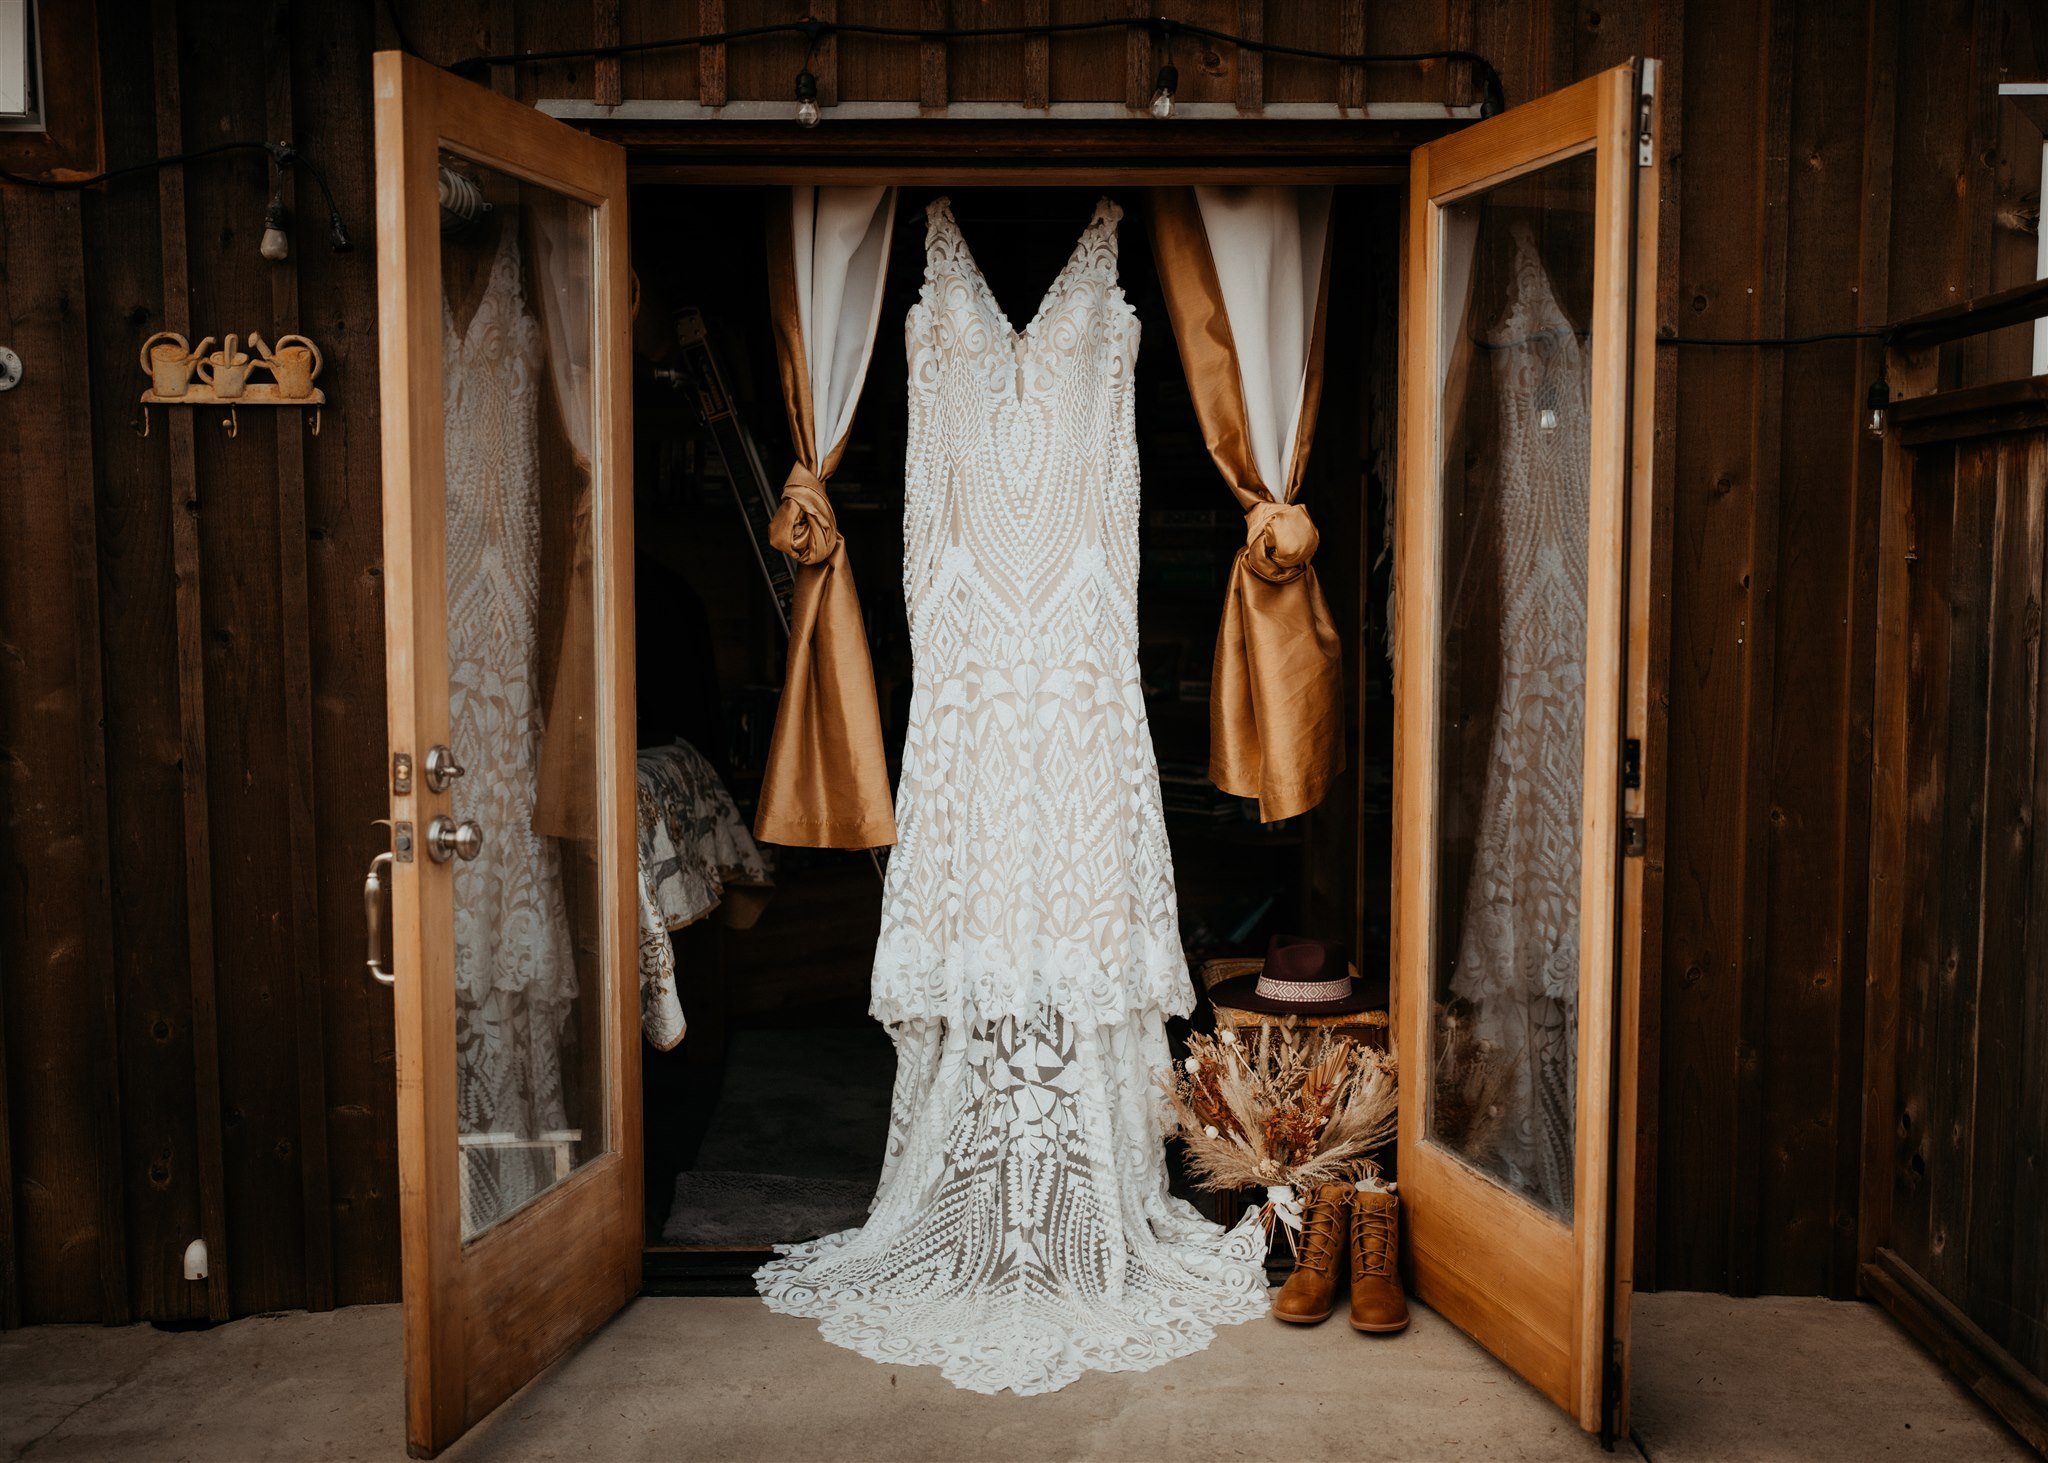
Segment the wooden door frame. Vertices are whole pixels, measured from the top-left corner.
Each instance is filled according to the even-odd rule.
[[[1637,256],[1636,68],[1631,63],[1591,77],[1415,152],[1406,237],[1438,247],[1440,206],[1589,151],[1596,155],[1595,279],[1586,698],[1581,828],[1580,991],[1574,1218],[1569,1226],[1428,1145],[1425,1132],[1429,1013],[1437,960],[1435,830],[1439,708],[1427,648],[1440,642],[1443,549],[1436,468],[1441,440],[1436,383],[1441,374],[1434,261],[1407,256],[1404,281],[1403,401],[1396,547],[1403,619],[1396,687],[1396,892],[1394,928],[1397,1045],[1410,1086],[1400,1117],[1403,1185],[1439,1189],[1450,1202],[1409,1206],[1407,1239],[1418,1295],[1447,1313],[1591,1430],[1601,1429],[1610,1339],[1618,1339],[1609,1301],[1626,1286],[1630,1244],[1612,1234],[1616,1174],[1633,1173],[1634,1107],[1617,1104],[1618,1063],[1634,1073],[1634,1044],[1617,1044],[1647,962],[1639,941],[1620,936],[1639,927],[1642,879],[1622,869],[1619,755],[1624,739],[1645,734],[1632,716],[1652,698],[1623,681],[1638,668],[1648,677],[1655,657],[1628,655],[1629,578],[1654,566],[1655,549],[1630,563],[1628,498],[1649,490],[1650,441],[1631,420],[1631,394],[1653,379],[1654,361],[1635,358],[1645,316],[1630,287]],[[1632,414],[1646,423],[1653,406],[1645,393]],[[1656,515],[1644,511],[1638,527],[1652,536]]]
[[[1399,188],[1413,208],[1411,161],[1416,147],[1454,135],[1480,119],[1477,114],[1436,117],[1160,122],[1135,116],[1080,124],[1048,118],[976,121],[952,117],[854,122],[833,118],[805,133],[784,122],[664,119],[567,99],[540,99],[536,107],[626,148],[632,185],[759,186],[836,183],[908,186],[1133,186],[1255,183]],[[1629,520],[1632,638],[1626,697],[1642,746],[1643,786],[1626,811],[1648,825],[1648,857],[1626,861],[1623,897],[1637,924],[1617,931],[1622,956],[1619,997],[1632,1012],[1662,978],[1661,922],[1644,919],[1662,889],[1664,685],[1668,672],[1670,509],[1667,495],[1650,493],[1655,446],[1655,308],[1632,306],[1637,336],[1629,453],[1637,489]],[[1640,1085],[1655,1079],[1656,1041],[1629,1030],[1617,1054],[1621,1090],[1616,1094],[1616,1193],[1642,1214],[1642,1189],[1656,1177],[1635,1167],[1639,1149],[1653,1153],[1657,1110],[1640,1102]],[[1637,288],[1654,301],[1658,272],[1659,191],[1653,184],[1637,195]],[[1632,1293],[1637,1237],[1632,1226],[1612,1240],[1616,1300],[1609,1333],[1627,1355],[1627,1298]],[[1404,225],[1400,240],[1400,358],[1405,360],[1413,275]],[[1395,467],[1407,460],[1409,404],[1397,407]],[[1392,857],[1398,869],[1400,828],[1397,816]],[[1564,90],[1586,89],[1602,79],[1598,74]],[[1651,581],[1666,587],[1653,598],[1642,592]],[[1396,716],[1403,698],[1396,675]]]
[[[624,882],[634,866],[633,606],[631,577],[630,408],[624,157],[618,150],[412,57],[384,51],[374,58],[386,622],[414,629],[386,639],[389,748],[423,769],[427,747],[448,740],[447,606],[442,562],[445,534],[440,236],[435,181],[442,146],[593,207],[593,439],[598,705],[600,785],[623,791],[597,813],[601,859],[599,939],[609,962],[604,1019],[608,1089],[606,1151],[466,1245],[461,1237],[451,876],[423,857],[393,863],[394,988],[408,1445],[420,1457],[446,1446],[638,1292],[643,1234],[636,904]],[[391,796],[392,820],[419,830],[453,804],[417,775]]]

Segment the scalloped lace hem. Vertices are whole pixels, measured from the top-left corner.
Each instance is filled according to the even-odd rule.
[[[1049,1297],[963,1295],[895,1300],[818,1289],[803,1277],[863,1232],[847,1231],[801,1245],[777,1246],[780,1258],[756,1272],[756,1285],[769,1310],[818,1320],[822,1339],[880,1363],[936,1367],[951,1384],[976,1393],[1033,1396],[1061,1390],[1088,1372],[1146,1371],[1208,1348],[1220,1326],[1245,1323],[1269,1314],[1270,1298],[1263,1266],[1267,1243],[1255,1211],[1228,1232],[1195,1220],[1217,1236],[1212,1242],[1190,1237],[1164,1246],[1185,1276],[1183,1283],[1127,1287],[1122,1303],[1057,1301]]]
[[[1059,1389],[1088,1371],[1140,1371],[1204,1348],[1218,1327],[1265,1314],[1264,1237],[1254,1217],[1228,1233],[1167,1192],[1160,1076],[1172,1060],[1160,1015],[1153,1011],[1101,1025],[1082,1024],[1048,1009],[1022,1019],[912,1022],[892,1031],[899,1061],[883,1173],[865,1226],[790,1247],[756,1274],[757,1287],[772,1310],[815,1318],[825,1339],[881,1362],[934,1366],[962,1389],[1030,1395]]]

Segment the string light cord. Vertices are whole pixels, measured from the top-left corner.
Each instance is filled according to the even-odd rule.
[[[1788,347],[1851,340],[1886,340],[1891,332],[1890,326],[1823,332],[1794,336],[1754,337],[1712,337],[1660,336],[1655,343],[1659,346],[1710,347]]]
[[[639,40],[598,46],[472,56],[452,63],[447,69],[461,74],[494,66],[528,65],[575,60],[615,59],[653,51],[731,44],[782,36],[803,36],[807,59],[823,41],[841,35],[905,41],[958,41],[1052,37],[1116,30],[1150,30],[1169,52],[1176,35],[1231,45],[1243,52],[1352,65],[1417,64],[1433,61],[1465,62],[1475,68],[1482,92],[1481,115],[1492,116],[1505,108],[1504,88],[1497,68],[1483,54],[1463,49],[1361,53],[1336,51],[1247,37],[1193,22],[1154,17],[1111,17],[980,27],[908,27],[849,21],[811,19],[758,25],[696,35]]]
[[[260,151],[269,156],[281,175],[289,170],[302,169],[313,178],[324,199],[329,215],[329,243],[335,252],[349,252],[353,245],[323,170],[292,143],[244,140],[225,142],[116,167],[86,177],[54,179],[31,177],[0,169],[0,182],[52,192],[78,192],[135,175],[233,153]],[[279,206],[274,192],[272,208]]]

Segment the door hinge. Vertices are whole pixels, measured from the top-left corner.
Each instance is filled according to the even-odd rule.
[[[1649,168],[1655,162],[1654,141],[1654,109],[1658,64],[1656,60],[1646,59],[1640,65],[1636,121],[1637,162],[1639,167]]]
[[[1626,856],[1637,858],[1645,856],[1647,849],[1647,827],[1645,818],[1641,815],[1626,815],[1623,819],[1624,852]]]
[[[1636,790],[1641,788],[1641,743],[1639,738],[1628,738],[1623,742],[1621,768],[1621,784],[1624,790]]]

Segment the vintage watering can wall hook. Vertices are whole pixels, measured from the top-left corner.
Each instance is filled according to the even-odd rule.
[[[220,424],[228,437],[239,436],[239,405],[312,407],[308,428],[314,436],[319,435],[324,394],[315,384],[324,364],[318,346],[300,333],[281,336],[274,347],[254,330],[245,337],[235,333],[227,334],[219,350],[209,350],[215,338],[209,334],[193,347],[181,333],[161,330],[143,342],[139,361],[151,384],[142,394],[141,437],[150,435],[149,406],[224,404],[230,408]],[[269,381],[259,379],[258,372],[269,375]]]

